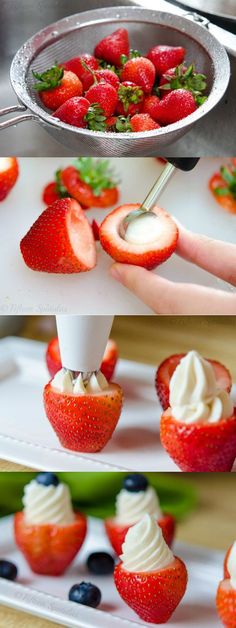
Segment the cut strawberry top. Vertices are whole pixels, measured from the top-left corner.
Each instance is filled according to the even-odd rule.
[[[152,211],[156,214],[160,222],[160,232],[159,236],[155,241],[144,244],[136,244],[128,242],[121,237],[120,232],[121,223],[130,212],[137,210],[141,206],[138,204],[127,204],[116,209],[105,218],[100,227],[100,241],[105,251],[118,262],[134,264],[145,267],[150,269],[165,261],[174,251],[176,247],[178,236],[178,230],[176,225],[169,215],[162,209],[155,206]]]

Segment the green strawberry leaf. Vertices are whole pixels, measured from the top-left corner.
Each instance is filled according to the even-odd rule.
[[[115,187],[118,183],[118,181],[114,175],[114,171],[110,166],[110,161],[107,159],[97,159],[89,157],[81,157],[76,160],[74,164],[79,173],[80,179],[91,187],[95,196],[99,196],[103,189],[109,189]]]
[[[159,90],[162,91],[180,89],[184,89],[191,92],[194,98],[197,105],[200,106],[205,102],[207,98],[204,94],[207,86],[206,77],[204,74],[196,73],[194,65],[192,63],[186,70],[183,65],[183,64],[176,67],[174,76],[169,75],[167,71],[164,75],[165,80],[166,78],[166,83],[162,85],[159,85]]]
[[[142,55],[138,50],[134,49],[130,49],[129,55],[126,55],[122,54],[120,58],[120,63],[121,61],[122,66],[129,60],[134,58],[141,57]]]
[[[62,184],[61,177],[61,169],[58,169],[55,173],[54,178],[56,185],[56,190],[60,198],[66,198],[70,197],[70,195],[67,190],[65,186]]]
[[[131,132],[132,132],[132,127],[130,123],[130,116],[124,117],[126,116],[117,116],[117,118],[115,126],[115,131],[120,133]]]
[[[106,127],[105,120],[106,122],[106,117],[104,114],[103,110],[100,106],[99,103],[93,103],[89,108],[84,118],[87,123],[88,130],[89,129],[95,131],[106,131]]]
[[[63,67],[59,67],[55,62],[55,65],[41,74],[33,71],[33,75],[39,82],[33,84],[33,88],[39,91],[43,91],[55,88],[60,86],[62,79],[64,75],[64,71]]]

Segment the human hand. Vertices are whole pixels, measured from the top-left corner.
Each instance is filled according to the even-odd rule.
[[[215,289],[189,283],[175,283],[159,276],[141,267],[124,264],[114,263],[110,270],[111,276],[124,285],[151,309],[158,314],[193,315],[236,315],[236,290],[227,291]],[[236,245],[219,241],[188,231],[181,226],[179,230],[179,238],[176,253],[187,261],[196,265],[236,287]]]

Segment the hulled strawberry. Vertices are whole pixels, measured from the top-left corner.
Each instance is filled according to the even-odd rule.
[[[100,369],[103,374],[108,381],[110,381],[114,373],[116,365],[118,358],[118,349],[117,345],[115,341],[110,338],[107,343]],[[51,377],[54,377],[55,375],[62,367],[59,345],[58,338],[54,337],[48,344],[46,351],[46,362],[49,373]]]
[[[76,273],[90,270],[96,265],[96,249],[92,229],[83,211],[78,203],[74,200],[70,198],[64,198],[57,201],[47,208],[43,212],[38,218],[21,241],[20,247],[23,258],[27,266],[33,270],[51,273]]]
[[[61,171],[61,180],[69,194],[85,207],[95,207],[104,208],[112,206],[118,201],[119,193],[114,174],[107,160],[97,160],[90,158],[83,157],[77,159],[75,166],[69,166]]]
[[[217,611],[220,619],[225,628],[236,628],[236,588],[231,585],[230,579],[226,579],[221,581],[218,587],[217,593],[216,600]]]
[[[141,110],[144,98],[144,94],[143,90],[134,83],[129,81],[125,81],[120,84],[118,91],[118,101],[117,105],[116,110],[118,114],[126,116],[130,115],[132,116],[137,113]]]
[[[77,75],[70,71],[66,71],[61,66],[56,65],[41,74],[33,71],[33,76],[39,81],[33,85],[34,89],[38,91],[41,99],[45,107],[55,111],[70,98],[83,95],[83,85]]]
[[[152,62],[155,67],[156,72],[159,77],[169,69],[182,64],[185,56],[185,49],[180,46],[176,47],[163,45],[158,45],[151,48],[148,53],[147,58]]]
[[[175,250],[178,238],[178,230],[176,225],[168,214],[163,210],[157,207],[152,210],[158,218],[148,215],[147,217],[148,224],[144,224],[144,218],[146,223],[146,216],[140,218],[130,223],[131,229],[127,229],[124,239],[120,234],[122,222],[127,215],[131,212],[137,211],[141,205],[135,204],[126,204],[114,210],[105,218],[100,227],[100,242],[105,251],[114,259],[118,262],[133,264],[151,269],[165,261]],[[139,222],[138,226],[133,223]]]
[[[100,82],[92,85],[86,93],[86,99],[88,99],[91,104],[98,104],[101,108],[103,112],[106,117],[112,116],[116,108],[118,100],[117,91],[110,83],[104,82]]]
[[[56,433],[62,446],[75,451],[94,453],[103,449],[110,439],[115,429],[121,413],[123,398],[122,390],[119,385],[112,383],[106,383],[104,388],[103,375],[93,376],[97,379],[94,385],[94,377],[85,388],[81,376],[78,376],[78,381],[70,387],[70,392],[64,392],[55,387],[62,371],[60,371],[56,374],[57,382],[53,380],[47,384],[44,390],[44,405],[46,414],[48,419]],[[83,392],[74,392],[79,390]]]
[[[94,71],[98,70],[99,66],[97,59],[93,55],[87,54],[83,54],[78,57],[72,58],[62,64],[65,70],[70,71],[77,75],[81,81],[83,85],[83,90],[87,91],[94,81],[93,76]]]
[[[115,585],[121,597],[135,612],[143,621],[159,624],[167,622],[180,602],[186,590],[187,582],[187,571],[185,565],[179,558],[175,557],[165,542],[160,528],[152,516],[146,515],[139,522],[128,530],[122,550],[121,563],[116,566],[114,573]]]
[[[191,92],[184,89],[177,89],[172,91],[161,99],[156,108],[156,115],[158,122],[162,125],[167,125],[172,124],[186,117],[195,111],[196,111],[197,107],[195,100]]]
[[[173,540],[175,529],[175,518],[170,514],[163,514],[161,510],[157,494],[154,488],[150,486],[145,475],[138,473],[127,475],[123,481],[122,487],[116,498],[116,509],[115,516],[105,520],[105,529],[110,542],[115,552],[119,555],[122,553],[122,546],[125,540],[126,535],[129,529],[135,524],[142,519],[145,514],[153,515],[155,519],[162,531],[163,536],[166,543],[171,546]]]
[[[144,132],[158,129],[161,127],[160,126],[149,114],[145,113],[139,113],[141,114],[136,114],[131,118],[130,122],[131,130],[134,132]]]
[[[120,28],[115,31],[101,40],[95,47],[94,52],[95,57],[104,60],[109,63],[119,67],[122,63],[121,56],[124,55],[128,56],[129,52],[129,39],[128,32],[125,28]]]
[[[135,57],[128,60],[124,65],[121,71],[121,81],[124,82],[129,81],[135,84],[141,88],[145,93],[150,93],[153,87],[155,80],[155,68],[153,64],[150,60],[145,57]]]
[[[1,157],[0,160],[0,201],[3,201],[8,195],[11,190],[14,186],[18,178],[19,174],[19,169],[18,160],[14,157]]]
[[[183,353],[181,354],[175,354],[170,356],[163,361],[158,368],[156,372],[155,381],[156,390],[161,404],[165,411],[169,406],[169,391],[170,381],[173,374],[181,359],[187,354]],[[231,391],[232,383],[232,379],[229,371],[224,365],[217,361],[207,358],[208,361],[213,367],[217,383],[219,389],[225,390],[229,393]]]
[[[163,446],[180,469],[185,472],[226,472],[231,471],[233,465],[236,457],[236,413],[227,419],[223,419],[217,423],[189,424],[176,420],[171,413],[171,409],[167,409],[161,417],[160,430],[160,437]]]
[[[100,237],[99,239],[99,226],[96,220],[93,219],[91,225],[92,228],[95,241],[99,241]]]
[[[26,486],[23,499],[24,507],[23,512],[16,512],[14,520],[14,530],[16,543],[33,571],[38,574],[50,576],[58,576],[64,573],[75,557],[83,544],[86,535],[87,527],[86,517],[81,513],[73,512],[69,490],[65,484],[61,483],[54,473],[41,473]],[[37,508],[34,507],[37,501]]]

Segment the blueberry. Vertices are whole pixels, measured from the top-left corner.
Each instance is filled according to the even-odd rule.
[[[101,600],[101,593],[98,587],[90,583],[86,582],[81,582],[80,584],[76,584],[72,586],[69,592],[69,600],[74,602],[95,608],[100,604]]]
[[[123,484],[123,488],[130,492],[135,492],[144,491],[147,489],[148,485],[148,481],[146,477],[142,474],[136,473],[134,474],[128,474],[124,479]]]
[[[5,560],[0,560],[0,577],[8,580],[12,580],[12,581],[16,579],[18,571],[16,565],[9,561]]]
[[[94,552],[89,555],[87,561],[87,566],[90,572],[97,575],[105,575],[112,574],[114,570],[115,562],[113,557],[109,553],[103,552]]]
[[[52,485],[56,487],[59,483],[59,480],[55,473],[47,472],[45,473],[41,473],[37,475],[36,480],[37,483],[42,485],[44,486],[48,486]]]

